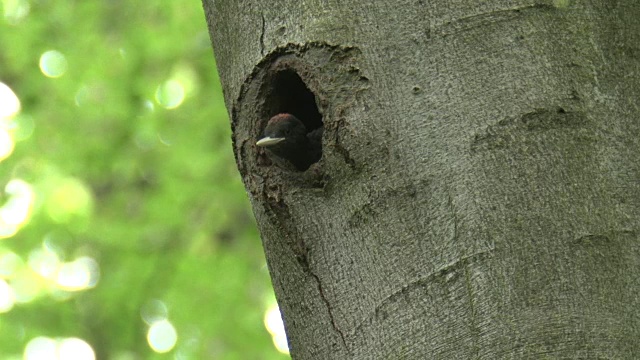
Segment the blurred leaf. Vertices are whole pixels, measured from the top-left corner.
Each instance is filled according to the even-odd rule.
[[[230,128],[200,2],[115,0],[108,2],[0,0],[0,81],[17,96],[19,113],[0,115],[0,129],[5,135],[0,146],[12,146],[7,158],[0,161],[0,232],[16,218],[19,222],[0,244],[0,312],[0,354],[5,358],[28,358],[26,352],[47,349],[92,349],[98,359],[283,359],[288,357],[277,352],[262,321],[272,293],[257,232],[231,151]],[[29,190],[31,195],[18,198],[6,187],[12,181]],[[165,322],[150,333],[152,322],[148,317],[150,303],[156,318]]]

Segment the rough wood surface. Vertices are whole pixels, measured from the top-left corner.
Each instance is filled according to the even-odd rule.
[[[487,1],[311,1],[203,0],[234,131],[234,151],[258,221],[271,274],[288,333],[292,355],[297,359],[416,359],[587,358],[631,359],[640,357],[640,140],[640,3],[635,1],[515,0]],[[288,85],[272,85],[286,68],[298,75],[313,96],[325,127],[322,159],[305,172],[286,171],[263,162],[254,144],[270,115],[293,103],[281,98]]]

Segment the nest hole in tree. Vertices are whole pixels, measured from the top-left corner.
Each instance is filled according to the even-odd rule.
[[[316,98],[314,94],[308,87],[297,72],[291,69],[283,69],[271,75],[269,91],[266,93],[265,120],[267,120],[273,116],[282,113],[290,113],[302,121],[306,128],[308,135],[312,136],[319,133],[323,127],[323,119],[316,102]],[[312,163],[317,162],[321,156],[321,140],[320,143],[320,155],[316,158],[312,159]],[[298,168],[299,171],[307,170],[308,166],[302,168]]]

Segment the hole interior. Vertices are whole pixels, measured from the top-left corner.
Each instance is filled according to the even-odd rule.
[[[270,83],[271,86],[267,95],[265,111],[265,124],[268,119],[277,114],[282,113],[290,113],[302,121],[305,126],[308,134],[323,126],[322,116],[318,108],[314,94],[295,71],[290,69],[285,69],[279,71],[272,75]],[[298,171],[304,171],[313,163],[318,161],[319,157],[301,166],[297,166]]]
[[[271,98],[269,102],[272,106],[271,112],[271,116],[281,113],[291,113],[303,122],[308,131],[312,131],[322,126],[322,116],[319,111],[316,102],[314,94],[309,89],[296,72],[292,70],[284,70],[276,73],[272,82],[272,87]]]

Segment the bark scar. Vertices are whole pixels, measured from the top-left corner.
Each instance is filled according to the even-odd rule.
[[[345,121],[342,119],[337,122],[335,134],[335,148],[338,153],[343,156],[344,160],[349,166],[350,168],[355,169],[356,165],[355,160],[351,156],[348,149],[345,148],[341,143],[340,132],[342,128],[345,128]]]
[[[337,323],[333,314],[332,307],[325,294],[320,279],[316,274],[312,272],[309,267],[309,274],[315,279],[320,296],[322,300],[325,304],[327,308],[327,311],[333,327],[335,331],[339,334],[344,347],[347,352],[350,353],[350,351],[347,345],[345,335],[343,331],[338,327]]]
[[[440,276],[444,278],[456,277],[466,273],[468,265],[473,263],[483,261],[493,255],[492,250],[485,250],[456,260],[437,270],[419,277],[403,286],[396,291],[390,294],[380,301],[374,308],[354,329],[350,335],[355,335],[368,323],[373,322],[385,306],[401,296],[417,288],[423,287],[435,278]]]
[[[266,55],[265,54],[265,43],[264,38],[265,40],[266,26],[266,20],[264,14],[262,14],[261,17],[261,25],[260,44],[260,51],[262,56]]]

